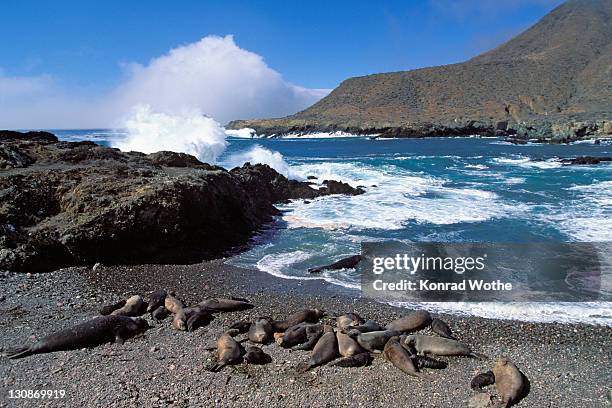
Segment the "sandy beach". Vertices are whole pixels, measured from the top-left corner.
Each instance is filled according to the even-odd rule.
[[[435,378],[430,382],[406,376],[381,357],[375,358],[371,366],[359,368],[320,367],[304,374],[296,373],[295,366],[308,357],[308,352],[285,350],[274,344],[262,346],[273,358],[273,363],[263,366],[232,366],[217,374],[206,370],[214,361],[214,352],[205,350],[232,322],[267,315],[279,318],[308,307],[325,308],[330,314],[352,311],[385,324],[408,311],[359,298],[326,282],[282,280],[258,271],[229,267],[220,260],[188,266],[154,265],[88,268],[69,268],[46,274],[23,274],[5,273],[1,275],[0,312],[0,344],[3,348],[32,343],[34,339],[95,316],[99,307],[134,293],[143,293],[160,288],[172,289],[188,304],[213,296],[238,296],[247,298],[257,306],[249,311],[220,314],[207,326],[190,333],[173,330],[168,319],[159,323],[147,317],[153,327],[142,336],[129,340],[123,345],[110,344],[96,348],[34,356],[19,360],[0,358],[1,406],[32,406],[32,400],[8,400],[9,390],[28,389],[66,390],[61,405],[94,407],[105,406],[129,407],[188,406],[364,406],[463,407],[476,394],[468,385],[475,374],[492,368],[495,357],[508,356],[530,380],[531,392],[516,406],[525,407],[609,407],[606,395],[611,383],[609,368],[612,364],[612,329],[601,326],[529,323],[466,317],[442,316],[459,339],[491,358],[484,361],[468,358],[444,358],[450,364],[446,370],[426,370]],[[36,406],[58,406],[59,400],[36,400]],[[494,387],[488,387],[487,392],[494,396]]]

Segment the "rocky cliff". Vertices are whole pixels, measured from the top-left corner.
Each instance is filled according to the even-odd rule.
[[[266,165],[246,165],[228,171],[220,167],[202,163],[190,155],[168,152],[160,152],[148,155],[135,152],[126,153],[89,142],[61,142],[51,133],[0,131],[0,270],[31,271],[46,271],[72,265],[93,264],[99,262],[112,264],[157,263],[188,263],[221,256],[229,250],[246,243],[256,230],[278,213],[273,204],[295,198],[313,198],[328,194],[359,194],[364,192],[339,182],[329,182],[323,189],[313,189],[306,183],[287,179]]]
[[[387,136],[411,136],[516,134],[523,137],[553,138],[557,140],[612,133],[612,0],[570,0],[552,11],[531,28],[501,46],[463,63],[401,72],[378,74],[348,79],[326,97],[304,111],[285,118],[266,120],[236,121],[229,124],[230,128],[252,127],[260,134],[306,133],[316,131],[345,131],[359,133],[381,133]]]

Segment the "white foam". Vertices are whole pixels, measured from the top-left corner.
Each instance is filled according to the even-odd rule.
[[[473,164],[468,164],[463,167],[470,169],[484,170],[490,168],[486,165],[482,164],[471,165]]]
[[[257,137],[256,132],[254,129],[250,128],[242,128],[240,129],[235,129],[237,130],[230,129],[226,129],[225,132],[227,136],[229,136],[239,138],[248,138],[248,139]]]
[[[304,178],[310,175],[316,176],[319,182],[326,179],[342,180],[354,186],[364,185],[367,190],[365,194],[354,196],[330,196],[318,198],[307,205],[300,201],[289,204],[284,208],[292,210],[283,217],[288,223],[289,228],[310,227],[330,229],[345,228],[393,230],[402,229],[407,222],[412,221],[442,225],[466,222],[480,222],[493,218],[512,217],[526,210],[526,205],[504,202],[494,193],[473,188],[456,188],[448,186],[445,180],[418,173],[411,172],[395,166],[373,167],[364,164],[346,163],[319,163],[294,166],[293,170]]]
[[[394,306],[410,308],[425,309],[436,312],[467,316],[477,316],[486,318],[538,322],[581,323],[595,325],[612,326],[612,302],[559,302],[553,303],[531,302],[428,302],[424,303],[408,302],[392,302]]]
[[[267,164],[281,174],[289,178],[300,178],[299,175],[295,174],[279,152],[269,150],[259,145],[255,145],[249,150],[245,152],[237,153],[231,156],[224,161],[223,165],[228,168],[240,166],[248,162],[252,164],[260,163],[261,164]]]
[[[344,132],[340,131],[334,132],[323,132],[301,133],[295,133],[287,134],[280,137],[286,139],[298,138],[303,139],[315,139],[338,138],[362,138],[373,137],[377,134],[367,135],[361,135]]]
[[[226,149],[226,136],[223,127],[211,118],[205,116],[197,110],[186,110],[180,114],[169,114],[153,111],[149,105],[141,105],[134,108],[132,115],[125,123],[127,134],[126,138],[112,141],[112,145],[124,151],[137,151],[147,153],[151,153],[164,150],[168,151],[181,152],[196,156],[201,161],[211,163]]]
[[[526,168],[551,169],[557,168],[562,166],[562,163],[556,158],[544,160],[533,160],[527,157],[520,157],[516,158],[494,158],[493,162],[498,164],[511,165]]]

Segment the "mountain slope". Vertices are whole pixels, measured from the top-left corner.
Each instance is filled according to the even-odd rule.
[[[327,96],[306,110],[285,118],[268,120],[236,121],[229,124],[231,128],[251,127],[263,134],[316,131],[343,130],[364,133],[384,133],[402,136],[419,136],[441,134],[490,134],[512,128],[523,129],[538,128],[541,134],[549,134],[555,130],[566,129],[568,135],[590,133],[581,128],[588,127],[596,132],[612,132],[610,121],[612,109],[612,0],[571,0],[558,7],[525,32],[496,48],[463,63],[401,72],[377,74],[347,79]]]

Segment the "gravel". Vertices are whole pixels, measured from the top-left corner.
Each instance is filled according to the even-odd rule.
[[[612,328],[599,326],[531,323],[441,315],[458,338],[491,358],[483,361],[469,358],[445,358],[450,366],[444,370],[427,370],[435,378],[430,382],[406,376],[381,357],[376,357],[370,367],[356,368],[321,367],[300,375],[294,368],[308,357],[308,352],[285,350],[273,344],[262,347],[274,360],[269,366],[227,366],[219,374],[205,370],[214,363],[214,353],[206,350],[231,322],[263,315],[279,318],[308,307],[320,307],[331,313],[356,311],[363,316],[385,323],[404,314],[405,310],[354,297],[351,293],[321,281],[286,281],[260,272],[227,266],[219,260],[190,266],[159,265],[83,268],[70,268],[46,274],[0,274],[0,348],[32,343],[37,338],[95,316],[99,307],[135,293],[144,293],[159,288],[173,290],[188,304],[213,296],[245,296],[257,306],[252,310],[217,315],[208,326],[191,333],[177,331],[171,328],[169,319],[159,323],[149,320],[153,328],[122,345],[108,344],[97,348],[38,355],[18,360],[0,359],[0,406],[33,406],[33,400],[9,399],[9,390],[66,390],[62,400],[35,400],[35,406],[115,407],[260,406],[362,406],[451,407],[481,406],[488,399],[469,389],[470,380],[477,372],[491,370],[496,357],[508,356],[530,380],[531,390],[517,407],[610,407],[607,396],[612,383]],[[495,386],[486,388],[487,394],[495,395]]]

